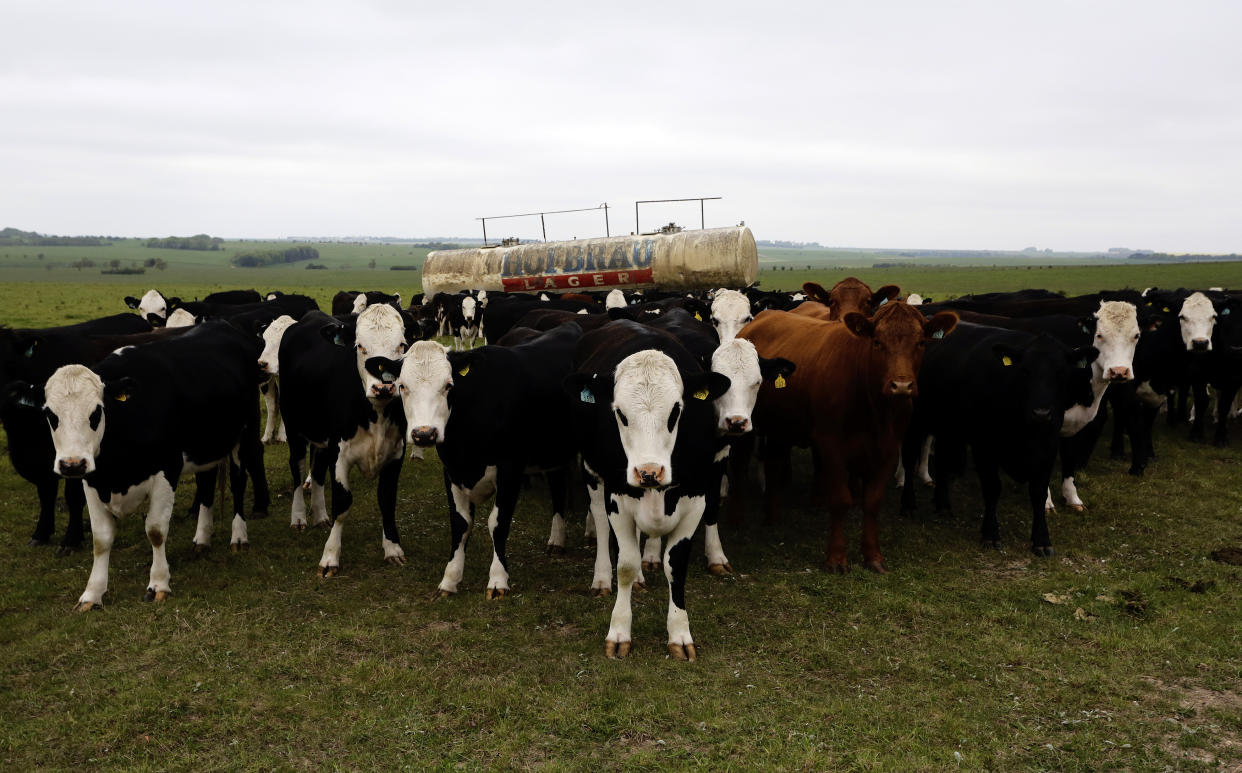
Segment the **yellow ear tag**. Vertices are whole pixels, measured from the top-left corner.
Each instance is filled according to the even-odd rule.
[[[783,375],[778,375],[774,381],[774,388],[779,389],[785,388],[787,384],[786,380]]]
[[[702,318],[700,313],[699,312],[695,312],[695,319],[702,322]]]
[[[458,375],[464,377],[469,373],[470,369],[470,365],[467,365],[458,371]]]
[[[1170,312],[1170,308],[1166,306],[1166,307],[1163,308],[1163,312],[1165,313],[1169,313]]]
[[[695,399],[702,400],[706,400],[709,395],[709,391],[706,387],[694,393],[693,396]]]
[[[119,402],[123,402],[127,401],[129,396],[128,393],[121,393],[116,395],[114,399]]]
[[[1007,367],[1012,365],[1013,363],[1012,359],[1005,355],[1002,359],[1002,364]]]

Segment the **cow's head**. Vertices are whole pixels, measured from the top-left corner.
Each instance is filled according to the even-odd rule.
[[[842,322],[853,335],[870,340],[873,366],[881,362],[881,391],[885,396],[904,398],[917,397],[917,379],[927,341],[950,334],[959,320],[954,312],[939,312],[928,320],[913,307],[901,302],[890,302],[883,305],[872,318],[857,312],[845,313]]]
[[[461,303],[462,316],[467,328],[476,326],[477,301],[472,297],[468,295],[462,298]]]
[[[169,314],[180,304],[180,297],[166,298],[158,291],[154,289],[148,291],[139,299],[128,295],[124,300],[129,308],[137,310],[138,314],[152,325],[158,327],[165,324]]]
[[[722,434],[740,435],[752,430],[751,417],[760,387],[764,380],[774,381],[779,388],[785,386],[785,380],[792,374],[796,367],[794,363],[784,358],[760,358],[752,342],[745,339],[733,338],[722,342],[712,354],[710,370],[730,378],[730,385],[727,391],[714,402],[717,421],[717,431]]]
[[[449,349],[434,341],[417,341],[401,359],[374,357],[367,359],[366,368],[375,379],[394,386],[400,395],[406,418],[410,442],[421,449],[444,441],[447,423],[451,412],[450,395],[455,378],[465,378],[471,374],[468,364],[458,367],[457,373],[449,359]]]
[[[869,316],[886,304],[899,296],[900,290],[896,285],[886,285],[875,291],[871,290],[867,284],[854,277],[849,277],[840,281],[829,291],[825,293],[822,287],[813,283],[808,283],[803,286],[809,297],[828,306],[830,310],[830,319],[841,320],[849,313],[854,312]]]
[[[261,379],[265,381],[279,374],[279,351],[281,342],[285,333],[296,321],[290,315],[281,315],[260,331],[260,336],[263,342],[263,350],[258,359],[258,366]]]
[[[407,319],[389,304],[375,304],[366,308],[361,314],[342,325],[326,325],[322,331],[323,335],[337,345],[349,346],[354,349],[359,376],[362,380],[364,395],[374,402],[385,402],[396,395],[395,383],[377,378],[366,367],[367,360],[374,357],[381,357],[396,361],[405,353],[407,346]]]
[[[620,289],[612,289],[608,294],[605,300],[605,309],[619,308],[623,308],[627,305],[624,294]]]
[[[132,379],[124,378],[114,382],[103,382],[97,374],[83,365],[66,365],[54,372],[40,391],[36,386],[29,389],[26,399],[33,404],[42,403],[42,409],[50,428],[55,451],[53,471],[66,478],[79,478],[94,472],[105,429],[105,403],[108,411],[115,410],[135,397],[136,385]]]
[[[198,321],[194,315],[184,308],[176,308],[168,317],[165,326],[169,328],[186,327],[195,325]]]
[[[737,333],[753,319],[750,301],[743,293],[734,290],[722,289],[717,291],[716,295],[712,302],[710,311],[711,323],[715,327],[722,342],[736,337]]]
[[[1178,315],[1181,331],[1181,335],[1187,351],[1198,352],[1212,351],[1212,336],[1217,317],[1217,312],[1211,300],[1201,292],[1196,292],[1185,298]]]
[[[1092,364],[1093,376],[1096,380],[1104,380],[1116,382],[1125,382],[1134,379],[1133,364],[1135,351],[1141,334],[1137,311],[1133,304],[1117,301],[1104,301],[1091,319],[1082,321],[1084,330],[1094,333],[1093,344],[1098,353]]]
[[[1064,419],[1064,411],[1074,403],[1089,404],[1093,398],[1091,390],[1092,363],[1099,353],[1093,346],[1070,349],[1046,335],[1041,335],[1019,347],[1003,343],[994,345],[990,353],[1001,368],[1003,383],[996,386],[1011,397],[1010,404],[1018,407],[1025,423],[1035,425],[1047,425],[1059,431]]]

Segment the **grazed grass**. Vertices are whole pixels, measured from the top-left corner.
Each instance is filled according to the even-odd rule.
[[[229,554],[220,528],[212,552],[196,558],[188,520],[175,520],[169,544],[175,596],[163,604],[142,603],[151,553],[138,518],[120,522],[105,610],[84,616],[69,613],[89,574],[89,548],[67,558],[24,546],[36,512],[34,491],[0,462],[0,707],[0,759],[6,769],[102,767],[134,769],[511,768],[615,769],[619,768],[965,770],[1203,769],[1242,762],[1241,568],[1210,559],[1212,551],[1242,545],[1242,499],[1237,482],[1239,450],[1191,445],[1179,431],[1159,430],[1158,460],[1140,480],[1125,475],[1126,465],[1098,455],[1078,483],[1090,510],[1051,518],[1056,559],[1036,559],[1024,549],[1029,525],[1019,487],[1007,484],[1002,504],[1003,551],[982,551],[977,544],[979,502],[973,480],[958,482],[952,521],[899,518],[891,496],[881,538],[892,574],[882,577],[856,570],[841,578],[819,572],[827,524],[796,491],[780,524],[724,530],[725,547],[738,575],[719,580],[696,567],[686,592],[700,661],[681,665],[664,657],[664,582],[649,575],[650,591],[636,595],[633,656],[619,663],[601,656],[612,602],[588,595],[592,558],[576,521],[565,558],[546,558],[546,488],[538,479],[522,499],[510,545],[514,594],[500,603],[483,600],[490,549],[485,528],[475,535],[460,596],[430,602],[449,550],[446,511],[436,458],[407,463],[399,494],[398,521],[409,564],[399,568],[383,564],[375,502],[361,479],[345,535],[341,576],[324,582],[314,575],[325,532],[292,533],[287,526],[289,480],[283,447],[268,448],[267,464],[276,499],[269,519],[250,523],[251,551]],[[113,302],[114,287],[73,289],[100,308]],[[799,456],[795,481],[808,481],[807,458]],[[180,487],[177,510],[185,512],[192,487]],[[27,290],[0,285],[0,299]]]

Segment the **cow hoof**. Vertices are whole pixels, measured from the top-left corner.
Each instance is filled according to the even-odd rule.
[[[1084,504],[1069,504],[1069,509],[1074,512],[1085,512],[1086,508]]]
[[[194,552],[197,554],[202,554],[208,551],[211,545],[207,544],[202,544],[195,542],[194,545]]]
[[[103,610],[103,605],[97,602],[81,601],[72,609],[76,613],[83,613],[95,610]]]
[[[510,589],[500,588],[488,588],[485,592],[485,600],[499,600],[504,599],[508,594]]]
[[[309,479],[301,483],[303,491],[307,492],[311,492],[312,484]]]
[[[329,578],[336,577],[339,572],[339,566],[331,565],[329,566],[321,566],[319,569],[320,576],[323,578]]]
[[[33,537],[27,542],[27,547],[35,547],[44,546],[50,544],[48,539]]]
[[[655,561],[642,561],[642,567],[644,571],[657,572],[661,571],[662,567],[661,562]]]
[[[429,598],[431,601],[435,601],[448,598],[456,594],[455,592],[446,590],[438,587],[432,592]]]
[[[1229,447],[1229,441],[1224,439],[1215,439],[1213,445],[1217,448],[1225,448]]]
[[[249,542],[235,542],[230,544],[230,550],[235,553],[248,552],[249,548]]]
[[[987,549],[1002,550],[1003,546],[1002,542],[998,539],[993,539],[983,538],[981,541],[981,546]]]
[[[324,519],[324,520],[316,522],[314,525],[318,528],[325,530],[331,529],[331,523],[328,519]]]
[[[259,520],[269,517],[269,512],[265,509],[256,509],[251,512],[248,518],[250,520]]]
[[[825,565],[825,571],[830,573],[843,575],[849,573],[849,564],[844,560],[835,561],[830,559]]]
[[[73,554],[78,549],[79,545],[63,544],[58,546],[55,553],[58,556],[68,556]]]
[[[1033,546],[1032,550],[1037,556],[1044,557],[1051,557],[1055,555],[1054,547],[1050,546]]]
[[[1116,461],[1124,461],[1126,457],[1125,451],[1113,451],[1110,455],[1111,460]]]
[[[618,643],[610,641],[605,641],[605,658],[617,660],[625,658],[630,652],[631,643],[628,641]]]
[[[385,557],[385,561],[390,564],[398,566],[402,566],[406,564],[406,558],[402,555],[393,555]]]
[[[888,574],[889,572],[882,559],[880,560],[869,560],[864,563],[865,568],[878,574]]]
[[[143,599],[144,602],[151,602],[153,601],[162,602],[166,600],[172,595],[170,591],[155,591],[154,589],[148,588],[145,593]]]
[[[292,523],[291,528],[292,530],[300,533],[306,530],[306,523]]]
[[[915,519],[918,515],[918,511],[916,507],[912,506],[908,507],[902,506],[899,511],[899,517],[905,519]]]
[[[590,590],[593,597],[605,597],[613,595],[611,587],[604,588],[602,587],[594,587]]]
[[[1055,514],[1056,510],[1055,506],[1049,507],[1045,506],[1045,515],[1051,514]]]
[[[1135,477],[1142,477],[1145,472],[1145,467],[1132,467],[1128,470],[1128,474]]]
[[[643,581],[635,581],[632,585],[632,590],[635,591],[643,592],[647,591],[647,584]]]
[[[691,662],[696,660],[696,651],[693,644],[682,645],[677,643],[669,642],[667,646],[670,655],[672,659],[685,662],[687,661]]]
[[[922,484],[925,488],[932,489],[935,487],[935,481],[933,480],[922,481]]]
[[[715,576],[725,576],[733,574],[733,569],[730,563],[727,562],[722,564],[709,564],[708,571]]]
[[[550,543],[548,543],[545,549],[546,554],[552,556],[560,556],[566,553],[564,546]]]

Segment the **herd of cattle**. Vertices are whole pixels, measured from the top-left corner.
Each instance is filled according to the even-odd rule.
[[[851,506],[862,508],[861,560],[869,570],[887,572],[878,537],[878,514],[895,473],[903,512],[914,512],[919,483],[933,486],[936,512],[949,512],[951,483],[972,456],[984,500],[982,540],[1000,546],[997,512],[1002,472],[1027,485],[1032,549],[1041,557],[1054,554],[1047,523],[1055,461],[1061,457],[1060,493],[1069,508],[1084,508],[1073,479],[1089,458],[1111,407],[1114,455],[1123,454],[1127,434],[1135,476],[1153,459],[1152,425],[1164,404],[1172,422],[1187,421],[1193,398],[1192,439],[1204,439],[1211,386],[1216,398],[1215,443],[1225,445],[1231,406],[1242,382],[1242,299],[1222,291],[1107,291],[1069,298],[1043,291],[976,295],[936,304],[849,278],[829,290],[810,282],[798,293],[723,290],[693,295],[612,291],[554,297],[476,292],[413,298],[404,308],[399,294],[341,292],[328,314],[306,296],[233,290],[188,303],[153,291],[125,302],[138,311],[46,330],[0,328],[0,411],[14,468],[38,489],[40,512],[31,545],[51,542],[59,480],[64,479],[69,518],[61,549],[74,549],[83,539],[82,507],[89,513],[95,560],[77,611],[102,605],[116,520],[149,502],[144,528],[154,551],[146,599],[162,600],[172,592],[165,550],[176,487],[185,473],[195,474],[196,549],[212,541],[214,497],[228,475],[232,495],[231,548],[247,547],[245,487],[253,485],[251,517],[266,515],[271,502],[263,460],[264,444],[287,441],[293,490],[290,525],[331,527],[318,567],[325,578],[340,571],[343,525],[353,499],[352,468],[376,482],[385,561],[405,563],[395,517],[399,476],[408,449],[417,458],[434,446],[442,462],[452,548],[436,596],[459,591],[476,507],[494,501],[486,522],[494,544],[486,597],[501,598],[510,590],[506,541],[525,475],[545,473],[551,495],[550,553],[564,550],[569,483],[579,469],[591,503],[586,528],[597,546],[592,592],[611,595],[614,547],[617,597],[604,649],[610,658],[630,652],[632,589],[645,584],[644,571],[663,571],[669,587],[668,650],[674,659],[696,658],[684,600],[691,541],[702,521],[707,567],[715,575],[733,572],[718,528],[722,505],[734,524],[744,512],[752,455],[763,463],[764,518],[779,519],[794,445],[812,449],[811,501],[829,512],[828,570],[847,571],[844,519]],[[262,433],[257,384],[267,406]]]

